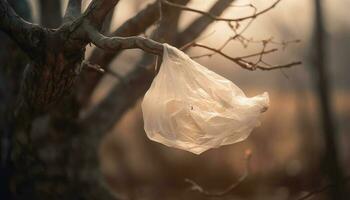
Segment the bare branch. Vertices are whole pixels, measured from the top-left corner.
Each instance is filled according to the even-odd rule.
[[[144,32],[147,28],[156,22],[159,17],[158,9],[158,5],[157,2],[145,6],[147,7],[140,11],[136,14],[136,15],[130,18],[111,34],[111,36],[128,36],[139,35],[139,34]]]
[[[171,44],[175,44],[176,38],[178,33],[178,29],[176,27],[178,27],[179,20],[180,18],[181,10],[177,9],[172,9],[174,8],[170,6],[165,4],[162,4],[161,0],[158,0],[159,20],[158,20],[156,29],[154,30],[150,36],[150,38],[163,43],[166,42]],[[147,65],[151,64],[154,60],[154,57],[149,55],[144,55],[142,59],[140,60],[139,64],[136,64],[136,66],[140,65]],[[162,62],[162,57],[158,56],[157,56],[155,62],[155,73],[157,73],[160,66]],[[175,0],[172,1],[175,2],[181,5],[185,5],[190,2],[188,1],[190,0],[178,0],[174,1]],[[175,28],[168,28],[170,27],[174,27]]]
[[[272,53],[277,51],[279,49],[269,49],[271,50],[267,50],[260,52],[251,54],[243,56],[231,58],[237,60],[242,59],[254,57],[263,55]],[[217,53],[221,52],[218,50],[210,53],[209,53],[201,55],[195,56],[191,56],[192,59],[198,59],[204,57],[211,57]]]
[[[72,21],[79,17],[81,14],[81,8],[82,0],[69,0],[67,8],[65,12],[65,14],[63,20],[65,22]]]
[[[309,192],[308,193],[304,195],[299,198],[295,199],[298,200],[306,200],[311,198],[318,194],[323,192],[335,186],[335,184],[333,183],[329,183],[331,184],[328,184],[322,187]],[[350,181],[350,177],[345,177],[342,181],[341,183],[337,183],[340,184],[345,184],[349,182]]]
[[[148,70],[144,68],[139,67],[138,69],[133,71],[129,73],[127,77],[122,77],[121,80],[118,74],[117,76],[120,81],[116,84],[106,98],[89,112],[88,114],[81,119],[80,123],[81,127],[84,127],[86,133],[91,133],[95,135],[101,135],[111,129],[116,122],[120,120],[124,113],[128,111],[145,92],[149,87],[154,77],[153,71]]]
[[[267,8],[263,10],[258,12],[254,12],[253,14],[243,17],[237,18],[223,18],[215,15],[209,12],[199,10],[195,9],[185,6],[170,2],[167,0],[162,0],[162,2],[166,4],[182,10],[189,11],[201,14],[211,18],[216,21],[225,21],[230,22],[235,21],[237,22],[255,18],[267,12],[275,7],[281,0],[277,0],[271,5]]]
[[[87,68],[92,69],[100,73],[104,73],[105,72],[104,69],[102,69],[99,65],[90,63],[89,61],[85,60],[83,60],[81,64],[82,66],[82,68]]]
[[[202,44],[198,44],[198,41],[192,41],[186,44],[182,49],[186,49],[192,46],[196,46],[204,48],[213,52],[205,54],[204,55],[194,56],[190,57],[195,59],[205,57],[210,57],[216,54],[219,54],[230,60],[234,62],[243,68],[252,71],[257,69],[264,70],[268,70],[291,67],[295,65],[301,64],[301,62],[294,62],[282,65],[277,65],[273,66],[266,63],[263,59],[263,55],[271,53],[277,51],[277,49],[273,49],[267,50],[266,49],[267,44],[281,45],[284,50],[290,43],[295,43],[299,42],[299,40],[280,42],[273,41],[272,38],[265,40],[255,40],[246,38],[243,34],[248,28],[252,23],[254,21],[255,17],[253,18],[249,18],[249,21],[242,27],[238,21],[227,21],[227,23],[231,29],[234,35],[227,39],[219,48],[215,48],[207,46]],[[263,46],[263,50],[260,52],[247,55],[239,57],[233,57],[223,53],[223,49],[233,40],[239,41],[245,48],[251,43],[261,43]],[[249,5],[244,5],[239,7],[249,7],[253,8],[255,14],[261,14],[265,12],[257,12],[257,8],[251,4],[247,4]],[[258,57],[258,59],[255,63],[245,59],[253,57]],[[272,8],[276,5],[272,5],[271,7],[267,8],[267,10]],[[212,18],[208,17],[212,20],[215,21],[216,18]],[[279,2],[277,1],[274,3],[276,4]],[[186,32],[189,34],[189,31]],[[211,11],[208,12],[211,13]]]
[[[145,38],[140,36],[126,37],[107,37],[98,32],[95,28],[88,24],[85,24],[86,32],[87,30],[88,35],[92,42],[94,44],[98,47],[109,51],[118,51],[126,49],[141,49],[148,53],[151,53],[157,55],[163,55],[163,45],[160,43],[150,39]]]
[[[251,38],[247,38],[243,35],[244,33],[252,23],[254,19],[250,19],[250,20],[246,25],[242,27],[239,22],[226,22],[231,29],[234,35],[227,39],[219,48],[215,48],[201,44],[198,44],[198,41],[193,41],[186,45],[185,49],[193,46],[201,47],[211,51],[211,53],[207,53],[202,55],[190,57],[196,59],[204,57],[210,57],[216,54],[219,54],[224,57],[234,62],[243,68],[252,71],[257,69],[264,70],[268,70],[286,68],[301,64],[301,62],[293,62],[286,64],[273,66],[264,61],[263,56],[264,55],[277,51],[277,49],[266,50],[268,44],[272,44],[274,45],[281,46],[283,50],[291,43],[297,43],[301,40],[282,41],[282,42],[275,41],[271,38],[262,40],[255,40]],[[223,49],[232,41],[239,41],[245,49],[250,43],[256,43],[262,45],[262,49],[260,52],[246,55],[239,57],[233,57],[223,53]],[[259,57],[255,63],[246,59],[253,57]],[[248,6],[256,10],[256,9],[253,5],[249,4]]]
[[[18,45],[21,49],[29,55],[32,59],[36,59],[34,55],[37,55],[40,50],[38,47],[40,42],[44,39],[45,32],[44,29],[37,25],[35,25],[26,21],[16,14],[14,10],[10,6],[6,0],[0,0],[0,29],[8,34]]]
[[[157,2],[150,4],[145,8],[139,12],[134,16],[125,22],[117,29],[110,35],[122,37],[123,36],[129,36],[138,35],[143,32],[157,20],[159,16],[157,10],[158,12],[158,7]],[[79,95],[83,98],[79,98],[82,105],[86,105],[89,101],[91,95],[98,82],[104,75],[90,70],[83,72],[78,85],[79,89]],[[109,63],[117,56],[118,56],[120,52],[113,52],[105,51],[99,48],[95,48],[91,54],[90,58],[88,60],[92,63],[98,64],[108,72],[109,72],[108,67]]]
[[[80,41],[81,45],[76,45],[80,48],[81,48],[86,45],[88,41],[84,41],[88,38],[86,38],[87,33],[85,32],[86,30],[81,26],[83,25],[85,21],[98,30],[100,30],[102,27],[104,21],[109,12],[113,9],[119,1],[120,0],[93,0],[89,5],[87,9],[85,10],[83,14],[78,17],[70,23],[65,24],[61,27],[59,29],[57,32],[60,32],[65,34],[64,39],[65,37],[65,41],[68,41],[75,37],[76,44],[79,39]]]
[[[185,179],[185,182],[191,184],[191,190],[198,192],[203,195],[205,196],[212,197],[220,197],[225,196],[229,194],[240,185],[241,185],[241,183],[245,181],[249,175],[250,171],[250,163],[251,157],[252,155],[251,150],[246,150],[245,155],[245,171],[237,181],[229,186],[225,189],[221,191],[217,192],[210,192],[204,189],[204,188],[194,181],[189,179]]]
[[[61,9],[62,0],[38,0],[39,7],[40,9],[39,14],[40,12],[40,25],[46,28],[56,28],[60,26],[62,22]]]
[[[208,17],[204,15],[198,18],[192,23],[182,32],[180,34],[176,42],[177,45],[181,47],[189,43],[195,38],[199,36],[208,26],[208,24],[209,24],[215,21],[213,18]],[[224,10],[228,8],[228,6],[235,0],[219,0],[210,8],[209,13],[211,13],[218,16],[223,13]]]
[[[83,13],[88,15],[87,18],[91,25],[95,27],[99,30],[100,30],[103,24],[105,18],[111,10],[112,9],[114,9],[119,0],[93,0],[90,4],[86,11]]]
[[[200,47],[214,52],[232,61],[238,65],[243,68],[251,71],[255,71],[257,69],[267,71],[276,69],[287,68],[298,65],[303,64],[299,61],[293,62],[287,64],[279,65],[273,65],[265,66],[260,64],[264,61],[262,61],[262,55],[273,52],[275,50],[268,50],[267,52],[264,48],[260,53],[253,53],[255,54],[239,57],[233,57],[226,54],[220,50],[201,44],[195,43],[192,45],[195,47]],[[259,60],[255,63],[244,59],[246,58],[253,57],[255,56],[259,56]]]
[[[108,35],[110,32],[110,30],[113,20],[114,13],[116,12],[116,9],[112,9],[107,15],[104,21],[100,32],[106,35]]]
[[[162,22],[163,16],[162,5],[162,1],[158,0],[157,0],[158,4],[159,17],[158,21],[158,25],[160,25],[161,20]]]
[[[113,36],[118,36],[120,37],[125,36],[129,36],[138,35],[143,32],[150,26],[158,19],[159,15],[157,11],[157,2],[150,4],[136,15],[131,18],[124,23],[110,35]],[[100,65],[104,68],[118,55],[117,51],[112,53],[103,51],[103,52],[99,49],[95,49],[92,53],[89,60],[94,63],[96,63]]]

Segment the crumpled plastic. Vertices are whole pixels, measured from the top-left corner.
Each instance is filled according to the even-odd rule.
[[[242,90],[231,81],[219,75],[194,61],[182,51],[168,44],[164,44],[163,60],[158,73],[144,97],[142,104],[142,108],[144,123],[144,129],[149,139],[158,142],[167,146],[185,150],[196,154],[200,154],[209,149],[239,142],[245,140],[256,126],[260,126],[259,116],[266,111],[269,105],[269,98],[267,92],[250,98],[246,96]]]

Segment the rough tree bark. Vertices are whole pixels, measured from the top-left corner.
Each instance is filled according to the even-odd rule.
[[[314,0],[315,10],[314,44],[313,66],[315,67],[316,88],[318,95],[321,122],[323,130],[323,135],[325,143],[325,154],[322,162],[325,172],[329,179],[335,186],[331,190],[331,198],[335,200],[341,200],[346,199],[345,187],[343,183],[343,174],[340,162],[339,154],[337,148],[337,131],[334,118],[333,116],[331,99],[332,99],[329,76],[329,73],[327,69],[327,40],[325,36],[324,22],[323,19],[324,17],[322,9],[322,0]]]
[[[27,22],[20,18],[5,1],[0,1],[0,26],[3,31],[7,33],[30,58],[30,62],[24,72],[19,96],[14,114],[16,129],[21,129],[28,133],[30,129],[25,130],[34,118],[40,114],[46,112],[50,112],[61,101],[63,97],[69,94],[75,81],[81,70],[81,63],[84,58],[85,46],[89,41],[82,28],[81,24],[83,20],[88,20],[99,28],[99,24],[97,22],[102,20],[106,13],[119,1],[94,1],[90,6],[84,16],[74,21],[68,22],[59,29],[55,30],[49,29],[45,29],[41,27]],[[85,195],[76,192],[83,187],[75,188],[73,182],[62,180],[67,177],[56,176],[58,174],[48,174],[47,171],[52,172],[56,170],[45,170],[47,163],[41,164],[37,159],[35,150],[32,143],[28,143],[23,147],[15,140],[12,156],[14,160],[14,165],[15,171],[14,176],[11,180],[13,186],[12,191],[15,195],[13,198],[20,199],[24,198],[39,199],[59,199],[65,197],[68,199],[76,199],[76,197]],[[21,130],[11,130],[10,134],[23,135]],[[67,192],[65,188],[75,192]],[[73,187],[64,186],[68,183]],[[79,35],[79,42],[75,39]],[[66,172],[63,168],[62,173]],[[50,182],[54,184],[46,184]],[[110,193],[106,192],[105,195]]]
[[[60,25],[62,21],[61,12],[61,0],[41,0],[37,3],[39,3],[40,11],[40,24],[45,27],[50,28],[56,28]]]
[[[10,121],[7,118],[9,112],[14,102],[19,91],[20,80],[21,78],[21,73],[27,63],[28,59],[24,53],[19,50],[14,42],[8,37],[4,33],[0,33],[0,42],[2,46],[0,50],[0,61],[1,65],[0,70],[0,112],[1,142],[1,155],[0,178],[0,196],[5,199],[11,199],[11,193],[10,188],[8,184],[10,178],[13,173],[11,165],[7,165],[10,163],[10,149],[8,148],[11,144],[11,136],[7,130],[11,129],[6,122]],[[26,0],[11,0],[9,2],[16,12],[26,20],[31,21],[32,17],[30,7]]]

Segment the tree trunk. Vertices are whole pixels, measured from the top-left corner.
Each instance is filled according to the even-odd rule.
[[[319,105],[323,130],[325,145],[325,150],[324,157],[322,161],[322,165],[329,179],[336,186],[331,188],[331,194],[332,199],[337,200],[341,200],[346,198],[345,189],[344,185],[342,180],[343,176],[339,155],[337,149],[337,132],[331,106],[332,105],[331,101],[332,97],[329,77],[329,73],[327,70],[327,62],[326,58],[327,54],[327,50],[324,26],[322,6],[321,0],[315,0],[315,17],[314,40],[314,47],[315,51],[314,53],[313,64],[315,68],[317,92],[318,93]]]
[[[10,109],[13,105],[18,94],[20,86],[21,74],[25,66],[28,61],[27,57],[8,36],[3,33],[0,33],[0,42],[2,46],[0,50],[0,120],[1,142],[1,156],[0,179],[0,195],[2,198],[10,200],[12,196],[10,188],[10,182],[11,178],[14,173],[10,155],[12,152],[12,138],[11,131],[14,127],[9,118]],[[26,0],[10,0],[9,3],[20,16],[29,21],[32,21],[30,6]]]
[[[56,28],[60,25],[62,20],[61,11],[61,0],[40,0],[40,5],[39,3],[40,11],[40,21],[42,26],[49,28]]]

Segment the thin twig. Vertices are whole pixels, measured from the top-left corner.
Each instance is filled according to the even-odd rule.
[[[96,64],[93,64],[86,60],[83,60],[81,64],[83,69],[85,67],[86,67],[94,70],[100,73],[104,73],[105,72],[103,68],[100,66]]]
[[[328,184],[322,187],[309,192],[310,193],[308,193],[304,195],[299,198],[295,199],[298,200],[306,200],[315,196],[316,195],[325,191],[336,185],[335,183],[332,183]],[[338,183],[341,184],[345,184],[350,181],[350,177],[345,177],[342,182],[343,183]]]
[[[181,47],[179,49],[183,51],[187,50],[189,48],[195,44],[195,43],[203,40],[211,36],[215,33],[215,30],[206,35],[200,37],[194,40],[187,43]]]
[[[271,5],[267,8],[258,12],[254,12],[254,13],[248,16],[237,18],[223,18],[212,14],[208,12],[195,9],[182,5],[170,2],[167,0],[162,0],[162,2],[166,4],[182,10],[189,11],[197,13],[208,16],[214,20],[219,21],[229,21],[227,22],[234,21],[243,21],[249,19],[253,19],[267,12],[275,7],[281,0],[277,0]]]
[[[82,0],[69,0],[65,13],[63,19],[64,22],[67,22],[72,21],[77,18],[81,15],[81,8]]]
[[[302,62],[298,61],[293,62],[286,64],[280,65],[276,65],[264,66],[259,64],[262,62],[255,62],[255,63],[244,59],[244,58],[251,57],[253,57],[250,55],[249,55],[241,57],[232,57],[224,53],[220,50],[201,44],[196,43],[192,45],[195,47],[199,47],[204,48],[211,51],[215,52],[220,55],[232,61],[238,65],[243,68],[252,71],[256,71],[254,70],[259,69],[265,71],[266,71],[283,68],[287,68],[298,65],[302,64]],[[262,57],[261,56],[267,53],[266,52],[265,50],[264,50],[257,54],[253,54],[251,55],[256,56],[258,55],[260,57],[259,61],[260,61]],[[270,53],[271,49],[267,52]]]
[[[204,188],[194,181],[190,179],[185,179],[185,182],[191,184],[191,190],[196,191],[205,196],[214,197],[221,197],[229,194],[235,189],[249,176],[250,170],[250,162],[252,155],[251,150],[246,150],[245,155],[245,171],[237,181],[225,189],[221,191],[217,192],[210,192],[204,189]]]

